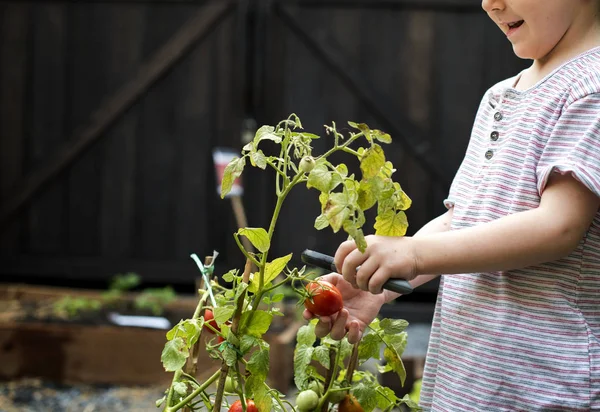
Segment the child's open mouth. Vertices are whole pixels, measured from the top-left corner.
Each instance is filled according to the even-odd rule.
[[[508,29],[507,36],[509,36],[514,33],[517,29],[523,25],[524,21],[522,20],[514,22],[508,23],[507,22]]]

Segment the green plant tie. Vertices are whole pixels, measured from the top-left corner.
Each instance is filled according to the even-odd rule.
[[[191,254],[191,258],[195,261],[201,273],[205,283],[213,307],[217,306],[212,289],[212,285],[211,284],[210,279],[214,271],[214,263],[216,259],[219,254],[217,251],[213,251],[213,254],[211,264],[206,266],[203,264],[196,254]]]

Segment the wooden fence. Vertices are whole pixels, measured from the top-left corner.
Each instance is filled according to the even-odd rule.
[[[275,123],[293,112],[299,115],[308,130],[321,134],[323,123],[359,121],[390,132],[395,142],[386,149],[398,170],[395,176],[414,201],[409,217],[412,232],[443,210],[442,201],[464,152],[479,99],[490,85],[523,69],[526,63],[514,58],[509,43],[485,15],[477,0],[146,0],[1,2],[0,10],[0,276],[43,279],[104,280],[118,272],[137,271],[148,282],[190,284],[197,273],[189,253],[210,254],[214,248],[221,253],[218,266],[223,272],[243,262],[231,235],[236,228],[230,205],[216,196],[212,151],[217,146],[241,148],[244,126]],[[343,236],[312,229],[319,208],[316,194],[297,190],[283,209],[273,255],[298,253],[308,247],[332,253]],[[252,170],[245,177],[245,204],[250,226],[267,226],[273,203],[272,176]]]

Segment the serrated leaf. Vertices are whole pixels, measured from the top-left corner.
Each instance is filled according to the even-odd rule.
[[[310,172],[308,176],[307,185],[308,189],[313,187],[322,192],[329,192],[332,179],[332,173],[324,163],[318,163]]]
[[[374,226],[377,235],[388,236],[403,236],[406,234],[408,226],[408,221],[405,212],[401,211],[396,212],[393,210],[388,210],[376,217],[376,222]]]
[[[359,346],[358,353],[359,359],[380,359],[380,348],[383,342],[379,336],[375,333],[369,333],[364,336],[361,340]]]
[[[376,390],[379,385],[375,382],[367,382],[363,381],[353,387],[352,394],[355,396],[363,410],[366,412],[370,412],[374,410],[377,406],[377,402],[376,398],[374,394]]]
[[[174,339],[176,336],[182,338],[188,348],[192,346],[198,339],[200,334],[201,326],[201,320],[195,319],[187,319],[181,321],[167,333],[167,339],[170,340]]]
[[[381,386],[376,392],[376,400],[377,408],[384,410],[388,410],[392,406],[396,404],[398,400],[398,398],[395,393],[391,388]]]
[[[270,245],[270,241],[269,236],[266,230],[262,228],[243,228],[238,230],[237,234],[247,237],[248,239],[256,249],[263,253],[268,252]]]
[[[267,377],[269,370],[269,352],[268,347],[262,347],[258,350],[253,353],[248,362],[246,368],[254,375],[263,379]]]
[[[316,342],[315,325],[311,323],[307,324],[308,325],[303,325],[298,331],[296,337],[298,346],[312,346]]]
[[[181,337],[177,337],[172,340],[166,343],[161,355],[161,360],[163,364],[164,369],[168,372],[173,372],[180,369],[185,365],[186,361],[189,356],[189,352],[187,347],[184,341]]]
[[[257,147],[259,142],[266,139],[274,141],[276,143],[281,143],[281,137],[275,134],[275,128],[268,125],[264,125],[259,128],[256,133],[253,141],[255,149]]]
[[[240,329],[241,333],[253,336],[259,338],[267,332],[272,321],[273,315],[267,312],[260,310],[256,310],[243,313],[240,322]]]
[[[272,401],[272,397],[264,383],[265,383],[265,379],[252,375],[246,379],[246,387],[247,395],[253,399],[259,411],[271,411],[273,408]]]
[[[218,325],[222,325],[223,324],[227,321],[231,319],[235,311],[235,307],[227,306],[221,306],[214,308],[213,311],[214,318]]]
[[[395,207],[399,210],[406,210],[411,207],[412,203],[412,201],[401,188],[398,188],[396,195],[397,199]],[[398,187],[400,186],[399,184]]]
[[[386,162],[384,152],[380,145],[375,144],[368,149],[367,149],[361,159],[360,168],[363,176],[363,180],[367,180],[372,178],[376,176],[384,166]]]
[[[345,191],[341,193],[331,193],[328,201],[323,211],[323,213],[327,218],[334,232],[337,233],[342,228],[343,224],[351,215],[351,204],[349,200],[348,195]]]
[[[309,346],[297,346],[294,353],[294,380],[297,387],[300,388],[304,387],[304,383],[308,378],[307,369],[312,359],[314,348]]]
[[[406,371],[401,358],[403,352],[406,346],[407,338],[406,331],[399,334],[388,336],[384,336],[384,341],[386,345],[384,352],[384,358],[387,363],[399,377],[403,386],[406,376]]]
[[[382,191],[384,187],[384,182],[378,175],[370,179],[361,181],[358,190],[358,198],[357,202],[359,206],[363,211],[369,209],[374,206],[377,201],[380,197]]]
[[[238,359],[238,354],[235,348],[231,345],[226,342],[222,345],[224,345],[222,352],[222,355],[225,362],[229,367],[232,367],[237,363]]]
[[[367,243],[362,230],[358,225],[358,224],[351,220],[346,220],[343,225],[345,232],[349,234],[349,235],[354,241],[360,251],[363,252],[367,249]]]
[[[316,218],[314,226],[316,230],[322,230],[328,227],[329,226],[329,222],[327,218],[323,213]]]
[[[280,302],[284,299],[285,295],[283,293],[279,293],[274,295],[271,297],[271,303],[275,303]]]
[[[247,335],[243,335],[240,340],[240,351],[244,354],[254,347],[259,345],[260,340],[257,338],[253,336]]]
[[[409,324],[406,320],[400,319],[387,319],[387,318],[380,321],[380,325],[385,335],[393,335],[398,334],[405,331]]]
[[[330,359],[329,350],[327,347],[323,346],[320,346],[316,347],[313,354],[313,358],[317,361],[327,369],[331,368],[330,367]]]
[[[244,169],[245,165],[245,157],[239,158],[236,157],[226,166],[221,183],[221,198],[223,198],[230,192],[234,182],[242,173]]]
[[[258,167],[263,170],[266,169],[267,165],[267,159],[263,152],[261,150],[257,150],[257,151],[252,152],[250,156],[252,166]]]

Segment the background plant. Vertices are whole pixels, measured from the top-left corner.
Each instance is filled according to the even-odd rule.
[[[226,196],[247,165],[274,171],[276,200],[269,228],[245,227],[234,233],[234,239],[247,260],[243,271],[234,269],[223,275],[223,280],[232,286],[227,289],[213,280],[200,292],[201,298],[193,317],[182,321],[167,333],[167,341],[161,358],[165,369],[174,373],[173,380],[164,397],[156,403],[167,411],[204,409],[218,411],[223,406],[225,389],[240,399],[244,411],[247,399],[253,399],[260,411],[283,410],[299,410],[280,393],[266,384],[269,367],[269,345],[264,339],[275,316],[282,315],[277,303],[285,297],[278,291],[281,285],[297,285],[308,281],[305,268],[288,268],[292,254],[271,258],[269,253],[281,208],[287,196],[294,187],[301,184],[317,191],[322,211],[315,221],[315,228],[321,230],[330,227],[335,233],[343,229],[356,243],[360,250],[365,250],[366,243],[362,227],[366,223],[365,211],[376,207],[375,230],[376,234],[400,236],[405,234],[408,224],[405,212],[411,202],[398,183],[391,180],[395,169],[387,159],[380,143],[391,143],[391,136],[379,130],[371,130],[367,125],[349,122],[352,132],[345,136],[337,130],[335,123],[324,128],[331,147],[321,155],[313,154],[312,142],[321,137],[303,131],[300,119],[293,114],[275,126],[262,126],[252,141],[243,147],[240,157],[231,161],[226,168],[222,182],[222,197]],[[364,410],[372,410],[376,405],[388,410],[401,403],[413,405],[408,399],[398,400],[391,390],[380,386],[374,376],[362,371],[355,372],[358,362],[370,358],[379,358],[379,349],[384,345],[385,364],[381,371],[395,370],[403,381],[405,373],[400,357],[406,343],[405,323],[386,320],[374,323],[360,345],[350,346],[347,341],[313,340],[314,324],[306,325],[299,333],[295,356],[296,382],[299,390],[308,391],[310,385],[323,386],[314,410],[328,411],[333,393],[349,391],[364,402]],[[206,352],[221,363],[221,369],[203,382],[197,382],[192,373],[203,331],[212,335],[206,344]],[[344,163],[332,164],[329,159],[335,152],[342,152],[359,161],[361,176],[357,178]],[[262,149],[266,141],[277,146],[279,154],[267,155]],[[319,375],[312,365],[315,360],[328,370],[326,376]],[[375,404],[361,394],[373,389],[378,394]],[[256,252],[249,251],[243,246],[242,237],[247,237]],[[216,322],[205,322],[203,315],[209,308]],[[212,383],[217,383],[216,393],[209,393]],[[226,386],[228,379],[236,384]],[[300,301],[305,300],[301,292]]]

